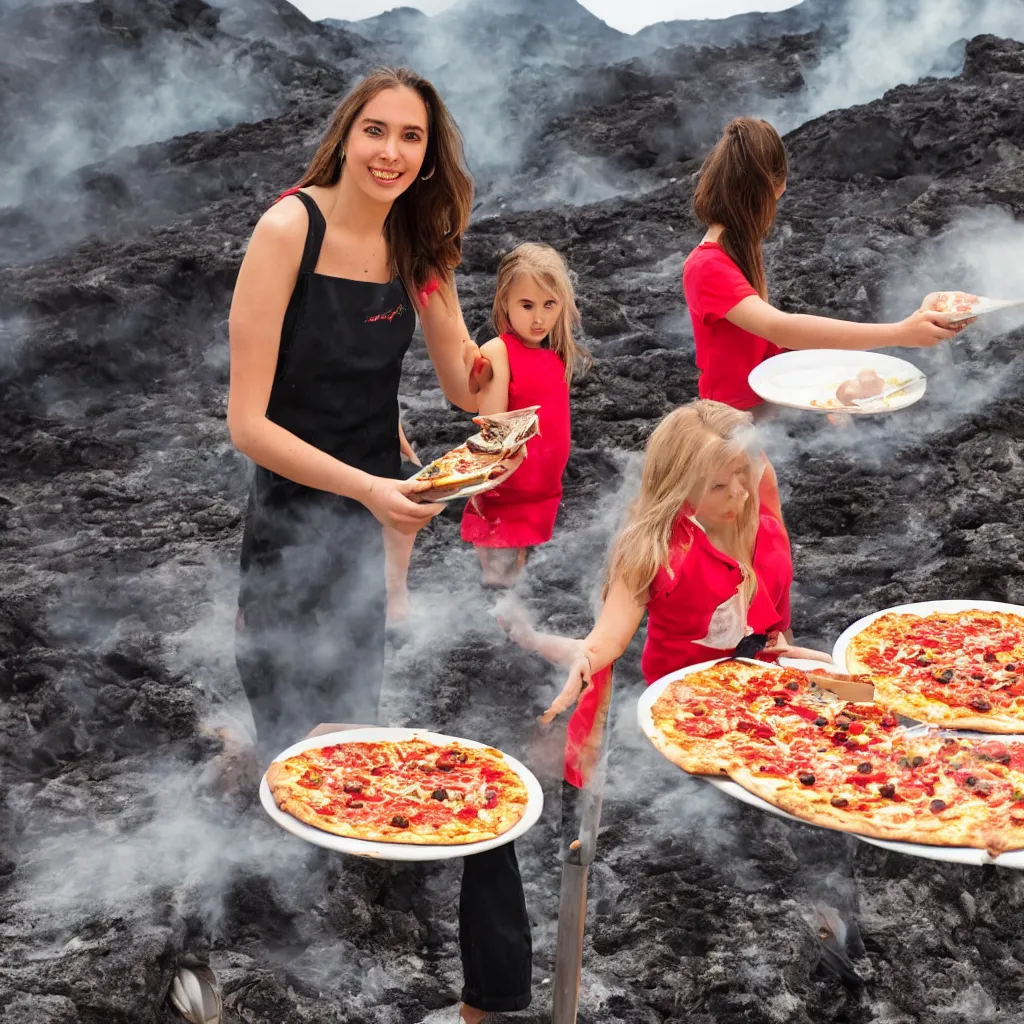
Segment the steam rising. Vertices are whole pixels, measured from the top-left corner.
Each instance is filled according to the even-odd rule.
[[[361,1021],[420,1012],[409,979],[441,1000],[458,976],[454,916],[457,870],[404,870],[327,856],[282,833],[254,808],[232,809],[206,789],[222,731],[241,739],[253,725],[234,667],[238,521],[245,471],[226,440],[221,399],[225,381],[222,288],[182,266],[197,253],[221,278],[229,275],[197,239],[231,206],[231,232],[250,215],[231,182],[182,236],[147,236],[137,256],[97,241],[95,269],[77,254],[17,295],[55,307],[32,317],[4,305],[0,325],[0,426],[11,428],[12,473],[0,491],[0,523],[12,553],[0,577],[0,681],[3,685],[0,870],[6,920],[38,922],[36,935],[10,941],[24,978],[105,948],[102,929],[149,936],[125,953],[126,1020],[139,970],[162,971],[182,951],[221,942],[217,971],[236,998],[272,1020],[285,991],[305,1020],[323,1013],[321,993],[339,997]],[[574,394],[591,448],[575,443],[556,543],[536,551],[517,591],[539,628],[582,637],[594,622],[607,548],[637,487],[643,436],[685,388],[661,380],[688,361],[689,326],[679,293],[679,265],[691,239],[623,226],[615,218],[658,218],[672,204],[547,211],[641,193],[660,182],[656,169],[630,170],[544,135],[553,118],[606,123],[579,86],[587,60],[604,71],[615,57],[550,31],[531,53],[515,32],[454,50],[440,19],[429,19],[410,56],[447,97],[464,132],[490,225],[478,225],[465,288],[481,323],[490,298],[491,230],[510,243],[535,236],[577,247],[584,294],[603,321],[592,342],[613,387],[632,373],[631,409],[584,383]],[[766,817],[679,773],[655,754],[634,725],[642,631],[617,668],[605,820],[593,885],[583,1010],[602,1020],[630,1014],[635,979],[619,976],[618,948],[668,951],[661,986],[644,996],[667,1020],[711,999],[716,1017],[737,1019],[751,1008],[728,1000],[755,993],[769,1018],[785,1020],[799,1009],[778,979],[815,946],[800,924],[816,900],[829,900],[845,923],[859,910],[868,930],[888,938],[895,914],[916,931],[917,885],[934,884],[928,907],[940,906],[955,872],[917,873],[914,886],[862,869],[863,907],[856,908],[849,840]],[[780,475],[784,502],[811,538],[797,548],[797,639],[828,646],[856,608],[935,586],[974,558],[969,587],[1015,588],[1020,540],[986,522],[983,502],[1009,503],[1024,460],[1013,426],[987,428],[985,448],[964,450],[977,493],[966,493],[933,448],[1018,385],[1022,313],[980,320],[950,345],[900,354],[929,374],[926,398],[905,412],[831,429],[823,417],[783,416],[761,428],[765,446]],[[419,537],[412,569],[412,620],[389,648],[381,720],[488,740],[526,761],[546,786],[546,818],[519,845],[543,977],[555,936],[558,798],[563,732],[533,725],[565,674],[504,641],[451,512]],[[104,49],[93,74],[51,68],[1,132],[0,207],[35,199],[73,171],[135,145],[274,113],[283,102],[334,100],[337,79],[267,79],[260,45],[156,36],[138,50]],[[805,87],[783,101],[746,92],[744,109],[682,109],[687,132],[710,142],[728,115],[763,110],[784,128],[925,76],[957,73],[964,38],[985,31],[1022,37],[1020,6],[1010,0],[866,1],[847,5],[832,49],[802,71]],[[996,298],[1024,297],[1024,229],[995,207],[958,213],[937,235],[839,255],[854,277],[868,258],[885,262],[884,290],[862,304],[880,319],[905,316],[929,289],[963,288]],[[431,371],[414,351],[402,400],[429,437],[415,437],[424,456],[465,435],[466,417],[444,417]],[[1000,1008],[975,980],[966,978],[933,1019],[999,1019]],[[949,550],[947,525],[924,510],[924,497],[960,518]],[[145,261],[179,247],[171,284]],[[879,1021],[910,1020],[906,1008],[877,1001]],[[771,922],[771,948],[760,948],[752,921]],[[982,912],[999,898],[990,880],[976,893]],[[17,46],[4,43],[0,60],[25,71]],[[295,738],[313,727],[295,701]],[[545,208],[535,219],[503,217],[524,206]],[[775,239],[781,261],[794,261],[785,232]],[[819,477],[830,480],[830,504],[820,502]],[[242,35],[238,7],[228,25]]]
[[[800,123],[834,109],[868,102],[899,84],[915,82],[926,76],[944,77],[958,73],[962,66],[964,41],[985,33],[1007,38],[1024,39],[1024,13],[1016,0],[938,0],[924,4],[895,0],[862,0],[845,5],[845,39],[835,53],[827,55],[820,65],[806,73],[806,91],[800,106]],[[786,130],[797,126],[797,122],[784,125]]]
[[[189,45],[170,39],[157,39],[138,51],[113,50],[87,67],[69,62],[68,77],[56,83],[40,82],[34,104],[11,119],[0,135],[0,142],[7,157],[0,170],[0,207],[18,205],[38,190],[40,177],[54,183],[73,170],[104,159],[120,148],[148,143],[199,130],[226,126],[251,118],[255,110],[271,111],[276,105],[265,78],[261,78],[251,58],[241,53],[233,62],[207,44]]]

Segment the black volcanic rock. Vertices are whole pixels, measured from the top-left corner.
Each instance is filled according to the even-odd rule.
[[[733,117],[769,99],[778,99],[798,93],[804,86],[804,70],[818,64],[821,42],[819,35],[782,37],[773,44],[738,44],[728,49],[682,46],[605,68],[588,68],[578,77],[573,96],[562,103],[569,111],[553,119],[542,130],[546,151],[565,160],[564,151],[600,157],[629,171],[683,162],[702,156],[718,137],[724,124]]]
[[[843,181],[863,174],[894,180],[919,173],[939,177],[963,175],[965,167],[983,177],[987,168],[1011,161],[1024,145],[1024,122],[1014,95],[1024,76],[1024,44],[998,40],[988,35],[971,40],[966,49],[964,70],[953,87],[945,79],[898,87],[877,103],[838,112],[798,128],[790,137],[795,174]],[[949,125],[963,123],[969,121],[969,137],[950,132]]]
[[[226,1023],[412,1022],[457,997],[456,866],[400,867],[332,856],[285,836],[256,809],[220,799],[210,787],[222,742],[215,729],[245,713],[232,661],[237,553],[248,468],[226,437],[226,316],[235,274],[252,225],[276,194],[297,177],[332,106],[360,65],[381,55],[347,33],[357,57],[304,56],[301,17],[278,5],[264,9],[280,39],[243,39],[216,21],[213,33],[135,8],[148,47],[187,38],[204,54],[267,53],[280,109],[253,104],[248,120],[121,149],[64,173],[64,189],[4,210],[0,313],[0,999],[4,1019],[82,1024],[171,1024],[166,992],[181,957],[209,959],[223,984]],[[588,1022],[883,1022],[1013,1021],[1020,1013],[1023,924],[1018,873],[908,858],[834,833],[765,816],[679,774],[635,732],[641,635],[617,667],[616,726],[598,858],[592,872],[580,1020]],[[560,81],[567,64],[526,69],[516,81],[551,137],[525,138],[521,155],[537,208],[475,217],[458,283],[469,329],[484,338],[500,254],[527,238],[555,244],[577,272],[586,339],[598,362],[573,388],[573,447],[555,542],[532,557],[522,596],[541,623],[570,635],[588,630],[606,545],[636,477],[640,451],[661,414],[696,395],[691,328],[680,290],[681,260],[703,231],[691,216],[692,172],[714,132],[695,116],[722,117],[760,75],[782,97],[818,56],[822,34],[778,36],[715,51],[676,48],[598,72],[579,63],[571,73],[594,90],[575,141]],[[908,356],[930,374],[926,397],[907,412],[836,429],[811,416],[782,416],[766,427],[766,443],[780,474],[796,565],[793,618],[799,641],[827,647],[851,620],[900,601],[957,596],[1024,602],[1023,328],[1008,320],[976,324],[953,344]],[[904,316],[930,287],[986,288],[1013,281],[1024,214],[1023,142],[1012,104],[1024,91],[1020,43],[984,36],[969,41],[963,75],[903,85],[870,103],[815,119],[786,137],[794,170],[767,248],[770,293],[783,308],[859,318]],[[526,759],[543,781],[548,804],[541,822],[518,845],[536,937],[535,1005],[507,1020],[548,1021],[557,892],[559,734],[533,727],[560,674],[505,642],[478,587],[475,558],[459,541],[459,508],[450,508],[418,538],[411,578],[417,603],[412,634],[389,648],[383,717],[485,738]],[[587,204],[567,204],[548,150],[615,158],[635,126],[651,133],[672,101],[678,117],[652,172],[627,155],[618,193]],[[423,456],[465,439],[468,420],[442,403],[433,372],[418,341],[407,359],[402,385],[403,422]],[[848,925],[847,949],[864,989],[849,989],[825,966],[813,921],[823,905]],[[98,7],[21,9],[19,25],[80,26]],[[43,72],[18,50],[9,79],[37,90],[63,40],[36,35],[34,46],[52,46]],[[703,77],[707,107],[693,110]]]

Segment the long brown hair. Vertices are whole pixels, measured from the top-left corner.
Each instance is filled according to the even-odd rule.
[[[725,227],[718,241],[763,299],[768,300],[762,248],[762,243],[774,221],[777,209],[776,190],[785,182],[788,172],[788,162],[784,146],[778,132],[767,121],[740,116],[728,123],[723,135],[703,163],[693,199],[693,209],[697,218],[706,225],[720,224]]]
[[[515,280],[522,275],[531,275],[540,284],[558,297],[562,304],[561,312],[550,333],[549,339],[550,347],[561,359],[565,367],[565,380],[570,383],[576,374],[586,369],[592,361],[589,352],[574,339],[574,332],[581,324],[571,276],[563,257],[552,247],[541,243],[523,243],[503,256],[499,264],[496,290],[492,311],[492,322],[499,333],[511,332],[512,328],[508,313],[508,294]]]
[[[470,219],[474,184],[465,164],[463,142],[458,127],[432,83],[408,68],[380,67],[359,82],[337,106],[319,147],[296,187],[336,185],[343,171],[343,150],[353,124],[364,106],[382,90],[406,87],[415,91],[423,100],[427,113],[427,146],[421,175],[395,200],[386,220],[384,230],[394,274],[399,276],[411,292],[419,290],[435,276],[448,283],[461,261],[462,238]]]
[[[665,415],[648,440],[639,495],[631,504],[625,524],[617,537],[609,559],[607,581],[621,578],[638,603],[647,604],[649,588],[660,568],[669,566],[671,536],[680,514],[697,508],[715,474],[739,455],[747,458],[748,497],[736,522],[728,553],[744,567],[744,596],[749,603],[757,584],[751,564],[759,520],[757,476],[759,468],[751,415],[715,401],[698,399]]]

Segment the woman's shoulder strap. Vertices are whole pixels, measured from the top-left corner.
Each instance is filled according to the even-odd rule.
[[[286,197],[294,195],[302,202],[307,211],[309,221],[299,274],[310,274],[314,272],[316,267],[326,231],[326,221],[316,202],[307,194],[297,187],[286,191],[279,196],[275,202],[279,202]]]

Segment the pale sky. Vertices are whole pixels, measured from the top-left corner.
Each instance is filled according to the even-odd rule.
[[[581,0],[584,6],[612,27],[624,32],[632,33],[652,23],[680,19],[721,18],[751,10],[776,11],[795,6],[796,0],[628,0]],[[427,14],[435,14],[451,6],[454,0],[371,0],[290,0],[311,19],[336,18],[343,20],[357,20],[375,15],[398,6],[415,7]]]

